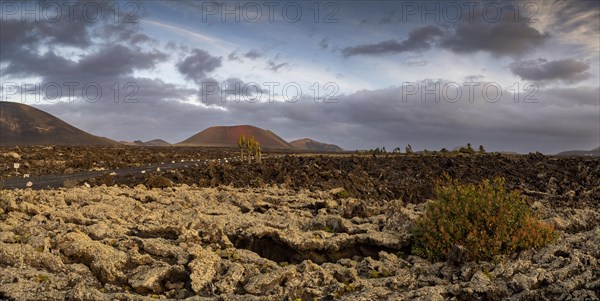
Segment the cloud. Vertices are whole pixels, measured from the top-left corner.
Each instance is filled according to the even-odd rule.
[[[266,69],[269,70],[276,72],[278,72],[281,68],[288,67],[289,69],[290,64],[286,62],[281,62],[283,63],[278,62],[280,59],[280,54],[277,54],[275,57],[267,62],[267,66]]]
[[[520,21],[515,21],[515,17],[508,14],[503,15],[497,22],[488,21],[481,15],[482,11],[478,11],[476,15],[470,22],[465,19],[458,23],[452,32],[444,36],[440,43],[440,47],[451,50],[456,53],[465,54],[481,51],[488,52],[495,56],[516,56],[531,52],[550,38],[550,36],[541,32],[523,21],[525,16],[520,16]]]
[[[443,99],[438,103],[429,98],[424,102],[418,97],[409,98],[405,103],[402,99],[402,86],[375,90],[364,90],[348,95],[338,95],[339,103],[316,103],[307,95],[296,103],[278,102],[268,103],[230,102],[226,103],[227,111],[222,114],[233,117],[236,123],[249,123],[273,130],[284,138],[298,137],[307,135],[351,149],[369,148],[384,145],[388,147],[403,146],[410,143],[417,149],[425,148],[432,149],[449,148],[470,142],[476,145],[482,144],[491,150],[509,150],[527,152],[538,150],[553,153],[569,148],[597,146],[600,133],[597,122],[600,118],[599,87],[557,88],[541,90],[536,93],[537,103],[515,103],[508,87],[504,87],[503,94],[497,102],[486,101],[481,95],[482,82],[470,102],[463,86],[463,96],[456,104]],[[447,80],[426,80],[430,85],[437,81],[443,87]]]
[[[115,21],[114,10],[109,2],[96,2],[94,6],[101,11],[101,18],[94,20],[88,20],[84,5],[67,5],[67,3],[55,3],[60,6],[63,13],[48,21],[42,14],[36,22],[17,19],[3,20],[0,35],[0,51],[5,68],[2,70],[4,74],[19,77],[40,77],[47,82],[55,80],[82,81],[93,81],[99,78],[108,76],[117,77],[130,74],[135,70],[152,69],[159,61],[167,59],[167,54],[155,49],[147,51],[149,45],[157,42],[141,32],[139,24]]]
[[[543,151],[551,153],[570,148],[592,148],[598,146],[600,111],[600,88],[591,86],[545,88],[536,92],[537,103],[515,103],[509,87],[504,87],[501,99],[495,103],[485,102],[479,92],[473,102],[461,101],[457,103],[413,100],[402,102],[402,87],[379,88],[388,84],[382,71],[370,81],[361,79],[371,78],[362,65],[349,65],[347,59],[336,62],[315,60],[314,66],[325,62],[327,70],[321,78],[342,74],[348,84],[342,88],[354,90],[373,85],[374,89],[336,95],[338,103],[315,103],[310,88],[302,86],[305,97],[296,103],[266,101],[268,91],[246,90],[251,98],[262,92],[261,102],[231,101],[245,93],[242,87],[252,80],[263,82],[270,79],[262,75],[270,71],[233,69],[231,74],[218,74],[224,61],[248,60],[245,52],[231,51],[244,45],[230,44],[217,54],[193,47],[171,43],[163,46],[145,34],[161,28],[183,35],[192,44],[213,43],[227,45],[222,41],[163,21],[141,20],[145,32],[135,24],[112,24],[109,17],[97,23],[78,21],[73,23],[23,22],[10,21],[1,24],[0,43],[2,75],[10,79],[21,77],[40,78],[45,82],[97,82],[104,92],[99,102],[89,103],[81,98],[81,86],[77,87],[75,101],[39,107],[87,131],[119,140],[147,140],[158,138],[178,142],[209,126],[247,123],[270,129],[287,139],[306,136],[352,149],[385,146],[390,149],[410,143],[417,149],[449,148],[469,142],[475,145],[483,144],[488,150]],[[544,46],[544,55],[563,52],[546,43],[556,37],[566,38],[572,33],[582,40],[591,32],[588,43],[597,45],[597,13],[586,6],[560,19],[561,11],[554,12],[552,22],[528,24],[516,24],[503,20],[497,23],[481,22],[419,27],[402,38],[389,26],[371,37],[381,37],[372,44],[352,45],[341,52],[344,56],[404,53],[398,66],[407,70],[407,80],[418,78],[417,67],[407,67],[400,64],[418,66],[426,63],[422,51],[433,48],[440,51],[432,54],[441,56],[432,61],[445,63],[447,48],[458,63],[420,68],[458,66],[453,80],[482,81],[477,75],[480,69],[496,70],[504,65],[504,61],[490,60],[475,63],[477,69],[463,69],[461,63],[473,53],[482,52],[496,56],[520,56]],[[525,79],[574,81],[597,72],[597,52],[569,54],[575,59],[560,59],[550,56],[545,59],[515,62],[509,70]],[[282,59],[256,51],[267,70],[279,72],[294,68],[296,72],[280,73],[282,80],[311,82],[311,66],[303,65],[315,56],[308,49],[338,49],[321,36],[310,45],[278,45]],[[357,27],[339,30],[328,26],[327,36],[340,38],[360,36],[369,29],[357,25],[364,15],[342,21]],[[218,92],[203,102],[200,86],[188,87],[192,83],[206,82],[218,84]],[[212,27],[212,33],[239,33],[229,30],[229,24],[224,27]],[[265,34],[250,37],[262,42],[274,36]],[[219,94],[231,90],[230,99],[223,102]],[[115,100],[113,93],[115,80],[121,89]],[[178,82],[178,71],[191,82]],[[154,78],[143,74],[159,67]],[[374,18],[366,26],[375,28],[379,19]],[[282,93],[280,86],[274,89],[279,100]],[[244,44],[247,40],[234,38],[230,41]],[[281,36],[291,32],[282,25]],[[126,83],[136,84],[133,92]],[[126,104],[125,99],[138,101]],[[553,27],[563,22],[565,27]],[[571,13],[567,5],[561,7]],[[463,97],[468,94],[463,86]]]
[[[250,50],[244,54],[244,57],[248,58],[252,60],[254,60],[263,56],[264,55],[257,50],[253,49]]]
[[[530,25],[541,31],[548,31],[552,32],[552,38],[558,41],[559,45],[568,45],[572,54],[575,51],[581,51],[582,54],[592,52],[597,54],[600,50],[600,1],[578,1],[576,4],[568,1],[554,1],[536,0],[535,5],[537,11],[535,15],[536,21]]]
[[[97,75],[102,76],[113,76],[131,74],[136,69],[148,69],[152,68],[159,62],[166,59],[167,55],[157,50],[149,52],[140,51],[117,44],[105,47],[96,52],[86,56],[79,60],[76,65],[76,69],[71,72],[83,73],[81,72],[92,72]]]
[[[268,63],[267,61],[268,67],[266,67],[270,70],[275,71],[273,72],[278,72],[279,70],[280,69],[284,67],[289,66],[289,64],[287,63],[279,63],[279,64],[273,61],[269,61]]]
[[[220,110],[216,108],[199,105],[193,102],[187,102],[186,99],[195,98],[198,89],[190,89],[156,79],[133,77],[122,77],[119,83],[132,82],[138,88],[134,90],[121,88],[119,96],[115,101],[111,88],[112,82],[101,83],[102,90],[110,93],[104,93],[100,101],[92,103],[79,99],[72,102],[62,102],[50,105],[34,105],[86,131],[102,136],[117,140],[146,140],[158,138],[162,138],[172,142],[178,142],[180,135],[192,135],[197,126],[202,126],[204,122],[215,122]],[[172,137],[177,137],[174,141]]]
[[[196,48],[191,51],[191,54],[181,61],[176,65],[179,72],[184,75],[187,79],[191,80],[199,84],[202,80],[206,78],[207,74],[213,71],[222,65],[222,57],[216,57],[212,56],[207,52],[201,49]]]
[[[227,57],[229,61],[234,61],[243,62],[243,61],[237,54],[237,50],[234,51],[230,53],[229,53]]]
[[[512,63],[510,69],[514,74],[520,76],[523,80],[542,81],[562,80],[566,82],[574,82],[581,81],[591,76],[589,72],[587,72],[590,68],[589,64],[573,59],[565,59],[550,61],[546,59],[540,58],[539,59]]]
[[[490,16],[482,16],[482,10],[474,10],[474,15],[463,14],[456,24],[447,24],[447,30],[443,31],[438,27],[430,25],[417,28],[409,33],[409,37],[403,41],[399,41],[392,39],[372,44],[364,44],[343,48],[341,53],[345,57],[356,55],[372,55],[391,54],[411,51],[420,52],[435,47],[448,50],[460,54],[467,54],[481,51],[490,53],[495,56],[520,56],[533,51],[550,39],[550,34],[542,32],[524,21],[525,16],[516,17],[507,13],[501,16],[499,20],[494,22],[485,19]],[[385,17],[379,23],[388,23],[389,18]],[[506,6],[504,10],[510,10]],[[389,12],[387,16],[393,16]],[[515,18],[521,21],[515,21]]]
[[[411,51],[421,51],[431,49],[431,40],[437,36],[441,36],[443,32],[438,27],[432,26],[425,26],[413,30],[409,34],[409,38],[401,42],[394,40],[389,40],[374,44],[366,44],[343,48],[342,53],[343,57],[348,57],[356,55],[373,55],[390,54]]]
[[[509,150],[527,152],[538,150],[553,153],[569,148],[592,148],[597,146],[600,133],[597,122],[600,118],[600,88],[586,86],[575,88],[554,88],[539,91],[536,95],[537,103],[515,103],[507,86],[500,100],[494,103],[485,101],[477,89],[472,103],[468,101],[465,90],[461,100],[455,103],[442,100],[438,103],[428,98],[424,103],[419,97],[402,100],[402,86],[373,90],[363,90],[347,95],[338,95],[338,103],[317,103],[307,94],[298,102],[267,102],[267,91],[262,91],[261,102],[222,100],[217,94],[204,105],[183,100],[195,97],[197,89],[188,89],[156,79],[124,77],[137,83],[140,88],[136,96],[138,103],[115,103],[108,97],[101,103],[87,103],[82,101],[39,107],[85,130],[117,140],[129,140],[162,138],[172,142],[179,142],[209,126],[233,124],[251,124],[274,131],[285,139],[308,136],[314,139],[337,144],[348,149],[366,149],[378,146],[389,148],[411,144],[416,149],[432,149],[449,148],[469,142],[475,145],[483,144],[488,150]],[[236,89],[245,84],[241,79],[229,78],[225,84]],[[440,80],[441,87],[449,81]],[[436,81],[426,80],[430,84]]]

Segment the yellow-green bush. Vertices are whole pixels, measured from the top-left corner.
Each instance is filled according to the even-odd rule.
[[[534,216],[525,199],[518,191],[507,192],[504,179],[498,178],[491,180],[485,180],[478,185],[472,184],[461,185],[458,181],[446,176],[443,182],[437,184],[435,190],[435,197],[433,201],[427,204],[424,215],[418,219],[413,228],[414,242],[413,253],[434,260],[446,260],[454,244],[465,247],[466,256],[468,261],[489,260],[497,255],[508,254],[530,248],[540,248],[554,239],[555,235],[553,228],[539,220]]]

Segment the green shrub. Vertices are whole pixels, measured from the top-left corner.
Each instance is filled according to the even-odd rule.
[[[349,194],[345,189],[341,188],[340,189],[333,191],[333,195],[335,199],[339,200],[340,199],[345,199],[349,197]]]
[[[48,276],[43,274],[39,274],[35,277],[35,281],[39,283],[49,282],[48,281],[50,280]]]
[[[506,255],[526,249],[539,248],[552,241],[556,237],[553,228],[534,217],[523,196],[517,191],[507,192],[505,188],[505,180],[501,178],[486,180],[477,185],[471,184],[463,185],[445,175],[444,182],[436,184],[435,193],[435,199],[426,206],[424,215],[418,219],[413,228],[413,233],[415,240],[413,252],[417,255],[434,260],[446,260],[454,244],[465,247],[466,256],[468,261],[489,260],[498,255]]]

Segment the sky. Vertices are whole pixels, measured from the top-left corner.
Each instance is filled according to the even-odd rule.
[[[288,141],[306,137],[352,150],[386,146],[387,150],[412,144],[413,150],[451,148],[462,144],[484,145],[487,150],[554,153],[573,149],[591,149],[600,146],[600,1],[318,1],[117,1],[31,2],[3,1],[0,6],[0,100],[25,103],[44,110],[85,131],[119,141],[162,139],[175,144],[210,126],[248,124],[271,130]]]

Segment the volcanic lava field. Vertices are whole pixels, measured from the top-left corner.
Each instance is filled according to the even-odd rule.
[[[267,153],[262,164],[239,162],[236,150],[197,148],[24,147],[2,149],[0,168],[3,182],[30,174],[31,181],[43,176],[106,170],[104,175],[64,183],[63,187],[51,189],[0,189],[0,300],[143,300],[166,299],[209,300],[598,300],[600,287],[600,159],[583,157],[555,157],[538,154],[523,155],[487,154],[434,154],[396,155]],[[436,262],[415,255],[412,249],[414,242],[410,229],[434,194],[434,186],[445,174],[464,183],[474,183],[497,177],[505,178],[507,189],[520,191],[536,216],[556,229],[557,239],[545,247],[521,251],[495,260],[454,264],[449,261]],[[148,172],[111,172],[139,166],[152,166]],[[184,160],[186,165],[157,169],[153,166]]]

